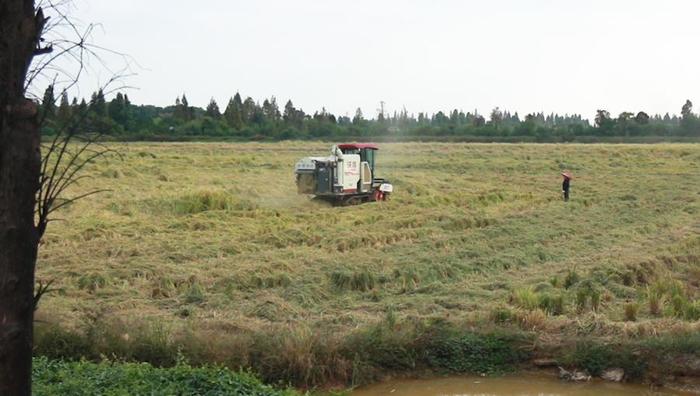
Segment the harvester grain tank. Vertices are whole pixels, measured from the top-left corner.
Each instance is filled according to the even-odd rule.
[[[303,194],[310,194],[335,204],[358,204],[364,202],[381,201],[386,200],[393,191],[393,186],[386,180],[375,176],[375,161],[378,148],[375,144],[359,143],[334,145],[331,149],[330,157],[309,157],[303,158],[296,163],[295,170],[298,193]]]

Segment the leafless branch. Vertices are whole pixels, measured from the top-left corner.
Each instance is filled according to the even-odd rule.
[[[54,96],[54,102],[76,87],[80,78],[93,69],[91,62],[96,61],[99,69],[106,70],[112,75],[98,90],[104,95],[128,88],[122,81],[135,73],[130,71],[133,60],[127,55],[94,44],[92,40],[94,31],[98,24],[89,24],[82,28],[69,16],[72,0],[39,0],[36,5],[47,13],[42,34],[43,40],[34,51],[34,55],[44,55],[35,59],[28,72],[25,87],[26,94],[38,99],[38,95],[31,92],[39,80],[48,81],[55,88],[60,88],[60,92]],[[114,150],[100,143],[105,131],[85,132],[90,112],[97,98],[92,98],[87,106],[78,112],[76,107],[68,119],[63,119],[50,140],[42,144],[42,162],[39,187],[36,198],[35,218],[37,231],[42,236],[56,211],[81,199],[107,190],[95,189],[72,196],[65,196],[70,189],[90,176],[84,172],[88,166],[100,158],[113,153],[119,156]],[[34,302],[35,308],[41,297],[48,292],[53,281],[45,283],[39,282],[35,292]],[[102,55],[117,56],[125,66],[115,72],[104,59]],[[46,120],[46,114],[42,114],[40,120],[43,125]]]
[[[41,280],[37,280],[37,285],[35,289],[33,304],[33,309],[36,310],[38,306],[38,303],[42,296],[48,293],[55,291],[57,289],[52,289],[51,286],[54,282],[54,278],[45,283]]]

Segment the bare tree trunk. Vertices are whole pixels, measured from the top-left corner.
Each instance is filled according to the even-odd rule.
[[[41,10],[35,10],[34,0],[0,0],[0,395],[31,395],[31,374],[34,276],[39,236],[35,223],[34,215],[41,163],[40,150],[40,135],[36,105],[24,97],[24,87],[28,69],[34,55],[40,53],[39,40],[45,21]]]

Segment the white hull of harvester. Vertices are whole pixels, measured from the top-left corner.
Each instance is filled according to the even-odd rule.
[[[393,186],[385,180],[374,177],[374,153],[377,149],[375,145],[361,144],[347,144],[332,147],[330,157],[309,157],[303,158],[296,163],[295,170],[298,193],[312,195],[317,198],[328,201],[334,204],[349,205],[367,202],[386,200],[393,191]]]

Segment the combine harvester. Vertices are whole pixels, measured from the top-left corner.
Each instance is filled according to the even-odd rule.
[[[378,147],[372,144],[358,144],[344,144],[334,145],[331,150],[331,155],[327,157],[307,157],[298,161],[295,166],[296,181],[299,194],[309,194],[337,205],[353,205],[365,202],[381,201],[386,200],[393,190],[393,186],[386,180],[375,177],[375,158]]]

